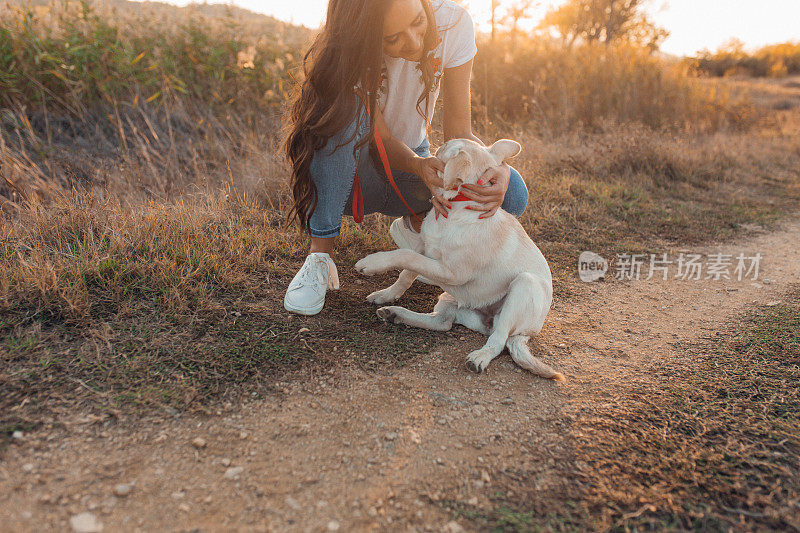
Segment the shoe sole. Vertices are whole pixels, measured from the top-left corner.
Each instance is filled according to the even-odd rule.
[[[319,305],[314,307],[306,308],[301,308],[293,307],[284,300],[284,308],[288,311],[294,313],[308,316],[317,314],[323,309],[324,305],[324,301]]]

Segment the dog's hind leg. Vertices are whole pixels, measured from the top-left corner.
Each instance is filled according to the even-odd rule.
[[[477,373],[481,373],[488,365],[492,360],[500,354],[505,346],[510,333],[515,324],[514,309],[520,305],[522,300],[525,296],[523,292],[518,290],[514,291],[513,282],[511,288],[498,314],[494,317],[492,330],[486,343],[483,347],[470,353],[467,357],[466,365],[471,370]]]
[[[498,314],[494,317],[491,335],[483,347],[470,353],[467,358],[466,364],[469,369],[479,373],[483,371],[494,358],[501,353],[512,333],[533,331],[538,332],[550,305],[550,301],[546,293],[543,293],[542,280],[529,273],[521,273],[511,282],[508,293]]]
[[[400,324],[432,330],[445,331],[450,330],[456,315],[457,303],[448,293],[443,293],[440,297],[432,313],[427,314],[414,312],[399,306],[392,306],[382,307],[377,310],[377,314],[385,321],[391,323]]]
[[[384,289],[374,292],[366,297],[368,302],[380,305],[395,301],[402,296],[407,289],[411,286],[417,277],[416,273],[405,268],[400,274],[398,278],[394,284]]]
[[[481,348],[470,353],[467,357],[466,365],[471,370],[477,373],[482,373],[491,361],[500,354],[505,345],[506,334],[505,338],[496,328],[490,336],[486,344]]]
[[[565,381],[563,374],[556,372],[550,367],[531,354],[527,344],[529,337],[524,335],[512,335],[508,340],[506,344],[513,360],[521,367],[541,377],[558,381]]]

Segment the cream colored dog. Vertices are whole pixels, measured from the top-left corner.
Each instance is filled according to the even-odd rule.
[[[471,201],[454,201],[448,217],[436,217],[433,208],[424,218],[420,232],[422,243],[419,250],[400,249],[372,254],[357,262],[354,268],[363,274],[372,275],[394,269],[402,270],[396,282],[388,288],[370,294],[367,299],[376,305],[396,301],[420,275],[444,290],[431,314],[416,313],[399,306],[380,307],[376,313],[385,321],[441,331],[449,330],[455,322],[490,337],[484,346],[468,355],[466,363],[471,370],[481,373],[506,346],[516,364],[542,377],[563,381],[564,377],[533,356],[526,345],[530,337],[540,332],[552,301],[552,277],[546,260],[515,217],[500,208],[495,215],[479,220],[480,211],[465,209],[469,205],[480,205]],[[445,199],[456,198],[460,184],[476,182],[488,168],[499,165],[520,152],[520,144],[503,138],[487,148],[471,140],[454,138],[439,148],[435,155],[445,163],[443,177]]]

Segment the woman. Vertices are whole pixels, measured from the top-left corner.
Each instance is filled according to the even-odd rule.
[[[338,273],[331,257],[344,215],[359,215],[360,200],[363,196],[363,212],[400,216],[392,224],[389,232],[399,247],[413,248],[418,241],[422,215],[433,207],[439,215],[447,217],[448,202],[434,193],[443,183],[437,172],[443,170],[444,164],[430,153],[428,134],[440,83],[443,91],[443,127],[445,140],[465,137],[484,144],[471,132],[469,80],[476,48],[473,21],[465,9],[450,0],[329,0],[326,23],[304,57],[305,78],[296,93],[289,114],[289,131],[283,147],[292,166],[293,207],[290,214],[311,237],[310,253],[287,289],[284,305],[291,312],[313,316],[322,309],[327,288],[338,289]],[[506,164],[486,170],[481,186],[463,185],[462,194],[483,205],[483,216],[491,216],[501,207],[519,218],[527,204],[528,192],[519,174]],[[385,148],[392,176],[405,201],[398,197],[388,180],[375,148],[375,129]],[[409,208],[420,216],[409,218]]]

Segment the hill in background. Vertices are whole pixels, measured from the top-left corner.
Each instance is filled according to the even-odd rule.
[[[258,13],[230,4],[193,3],[182,7],[160,2],[148,1],[140,2],[125,0],[86,0],[86,5],[90,6],[94,12],[101,15],[118,13],[127,16],[143,17],[152,21],[160,21],[165,25],[182,23],[191,18],[200,17],[234,23],[244,31],[243,38],[262,36],[281,41],[289,47],[303,46],[314,33],[313,29],[282,21],[274,17]],[[6,5],[12,8],[30,6],[35,13],[40,16],[46,13],[54,3],[50,0],[6,0]],[[81,2],[55,2],[61,6],[80,6]],[[0,14],[5,6],[0,5]]]

